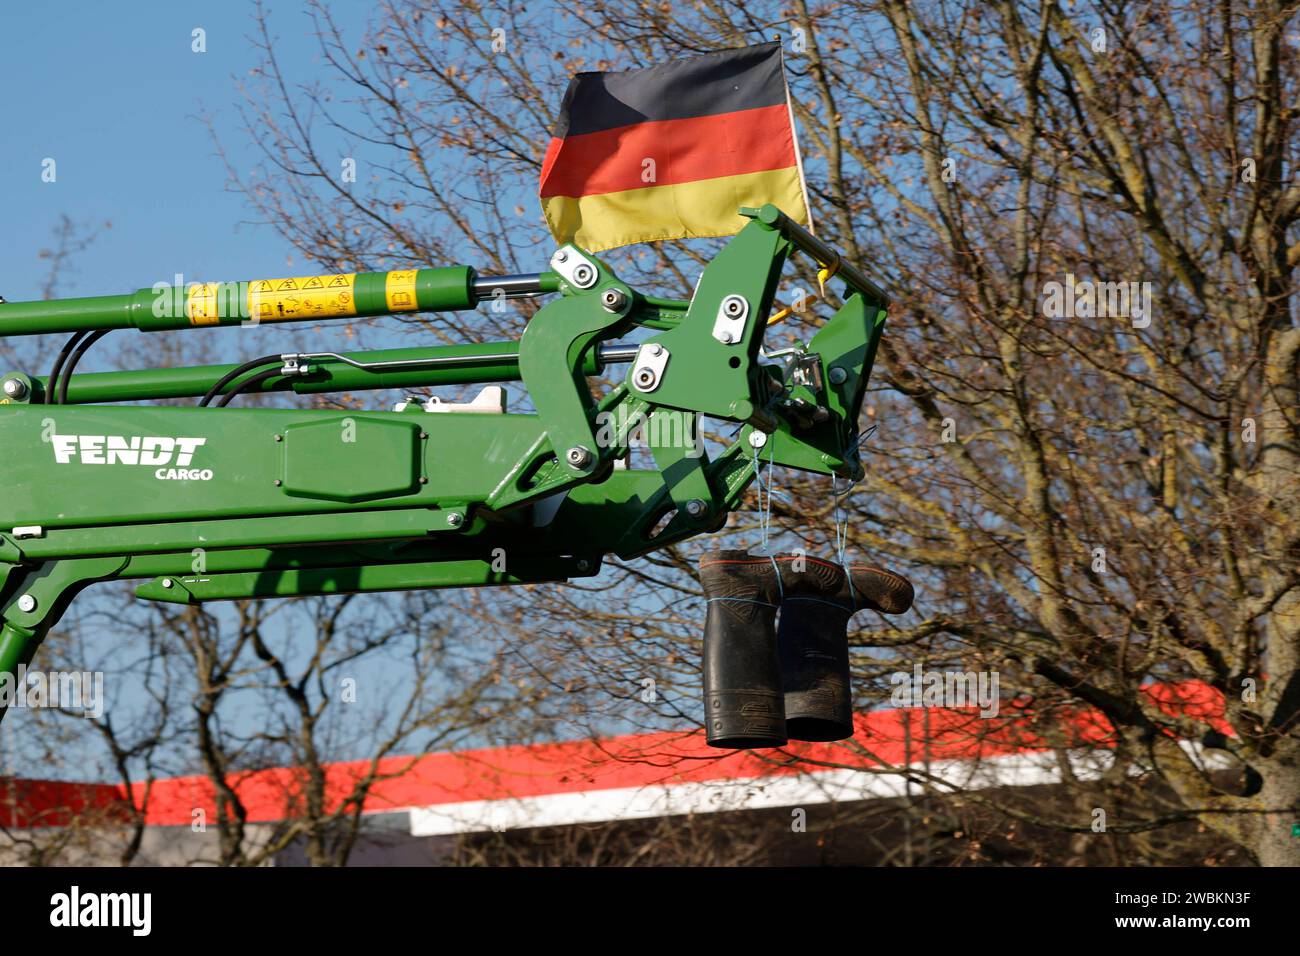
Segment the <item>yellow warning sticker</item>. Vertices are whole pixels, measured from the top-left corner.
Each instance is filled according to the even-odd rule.
[[[356,274],[340,274],[329,276],[296,277],[252,281],[248,287],[248,311],[250,319],[257,322],[268,321],[289,321],[356,316],[355,289]]]
[[[388,271],[385,285],[387,309],[391,312],[416,310],[417,305],[416,282],[418,270]]]
[[[186,302],[186,314],[191,326],[216,325],[220,322],[218,306],[219,299],[218,294],[220,283],[196,283],[190,286]]]

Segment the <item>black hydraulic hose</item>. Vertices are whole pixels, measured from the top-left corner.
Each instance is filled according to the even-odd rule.
[[[57,404],[67,404],[67,393],[71,377],[77,365],[86,352],[113,329],[99,329],[89,334],[76,348],[69,358],[58,386]]]
[[[199,407],[206,406],[233,381],[246,373],[271,363],[281,364],[283,360],[281,354],[275,354],[261,357],[247,362],[228,373],[212,386],[199,403]]]
[[[43,398],[44,404],[55,404],[57,397],[57,382],[61,371],[71,352],[88,333],[88,330],[82,330],[73,334],[66,342],[59,354],[47,381]]]
[[[260,372],[241,382],[225,395],[221,399],[214,407],[225,407],[234,398],[242,392],[260,384],[269,379],[280,375],[283,370],[279,367]]]

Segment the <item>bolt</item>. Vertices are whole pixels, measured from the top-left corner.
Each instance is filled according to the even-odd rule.
[[[727,297],[723,303],[723,310],[726,315],[733,318],[739,317],[745,311],[746,305],[745,300],[739,296],[733,295]]]
[[[25,613],[31,613],[37,608],[37,600],[30,594],[23,594],[18,600],[18,606],[19,610]]]
[[[274,441],[278,443],[283,441],[283,436],[280,434],[276,434],[274,437]]]
[[[843,367],[835,366],[829,370],[829,379],[832,384],[838,385],[844,383],[847,378],[847,372]]]
[[[161,582],[162,587],[165,589],[169,589],[173,587],[173,583],[172,579],[168,578],[164,578]]]
[[[562,249],[555,254],[555,261],[562,263],[567,261],[569,257],[568,250]]]
[[[689,515],[697,518],[703,515],[707,509],[705,502],[699,499],[694,499],[687,502],[686,506],[686,510]]]
[[[581,286],[585,286],[591,283],[594,278],[594,274],[593,270],[590,266],[583,264],[575,268],[574,273],[574,279],[577,284]]]
[[[723,330],[719,333],[720,341],[724,344],[733,344],[735,341],[735,337],[729,330]]]
[[[460,526],[463,522],[464,518],[463,514],[456,512],[450,512],[447,516],[447,521],[448,525],[454,528]]]
[[[12,399],[22,399],[27,393],[27,385],[20,379],[11,378],[4,381],[3,390],[6,396]]]
[[[602,295],[602,304],[606,311],[613,313],[617,313],[623,309],[627,303],[627,297],[620,289],[607,289]]]
[[[749,435],[749,443],[756,448],[762,448],[766,443],[768,437],[766,433],[758,430],[753,430]]]
[[[421,476],[419,479],[419,484],[423,485],[427,484],[429,479],[425,476]]]
[[[282,486],[282,480],[280,479],[274,479],[273,482],[274,486],[278,487]]]
[[[569,448],[566,454],[566,459],[571,466],[578,469],[584,469],[588,468],[592,460],[592,455],[589,449],[580,445]]]
[[[648,353],[652,356],[658,356],[662,354],[663,350],[662,346],[657,343],[653,343],[648,346]]]
[[[637,386],[642,389],[649,389],[655,384],[656,376],[653,370],[648,367],[642,367],[637,369],[634,377],[634,381]]]
[[[579,559],[576,563],[576,567],[579,572],[585,572],[589,570],[591,565],[589,561],[585,559]]]

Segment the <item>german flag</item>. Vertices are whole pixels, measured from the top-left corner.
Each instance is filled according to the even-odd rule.
[[[581,72],[571,79],[541,171],[540,196],[545,217],[557,242],[573,242],[592,252],[639,242],[735,234],[747,221],[738,215],[739,207],[773,203],[798,222],[809,223],[808,203],[783,70],[781,45],[776,42],[718,52],[628,72]]]

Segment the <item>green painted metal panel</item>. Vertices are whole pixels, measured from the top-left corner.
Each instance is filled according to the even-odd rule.
[[[193,574],[156,579],[136,589],[137,595],[146,599],[173,603],[192,604],[204,601],[459,587],[498,586],[560,581],[596,574],[600,568],[598,562],[584,559],[536,558],[516,560],[499,569],[491,559],[474,558],[415,563],[284,569],[276,571]]]
[[[281,442],[284,460],[282,492],[286,495],[343,502],[356,502],[411,494],[418,489],[422,475],[421,439],[426,436],[420,425],[409,421],[386,420],[357,416],[345,416],[327,421],[296,423],[285,428]]]
[[[484,415],[457,413],[346,412],[327,410],[89,406],[38,406],[0,405],[0,447],[10,450],[3,467],[7,487],[0,501],[0,530],[21,526],[64,528],[212,518],[365,510],[395,500],[428,507],[481,502],[541,439],[545,431],[535,414]],[[288,496],[284,491],[284,435],[294,425],[322,423],[321,435],[343,436],[349,420],[360,428],[353,443],[323,440],[300,460],[300,470],[343,476],[381,461],[390,452],[385,430],[371,430],[366,423],[393,422],[431,437],[421,442],[419,467],[429,483],[414,485],[402,498],[348,502]]]

